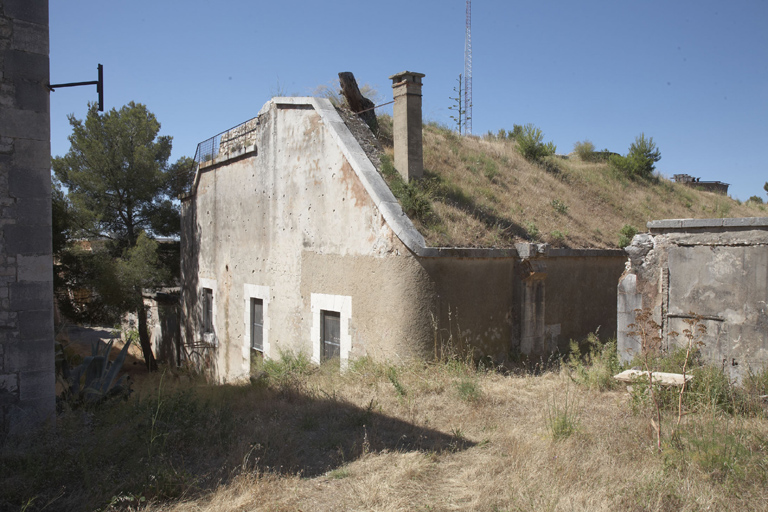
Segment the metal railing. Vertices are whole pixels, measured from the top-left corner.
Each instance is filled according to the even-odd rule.
[[[188,176],[185,180],[189,180],[185,187],[186,193],[191,193],[194,182],[195,174],[201,163],[211,161],[218,157],[222,148],[244,147],[248,135],[256,130],[257,128],[247,129],[247,125],[258,118],[254,117],[227,130],[223,131],[204,141],[198,144],[196,150],[193,160],[193,168],[189,169]]]
[[[204,141],[198,144],[195,155],[194,160],[197,164],[215,159],[219,154],[222,144],[234,143],[239,139],[245,140],[247,135],[255,131],[255,129],[247,130],[244,128],[258,117],[254,117],[227,130],[223,131]],[[229,137],[222,138],[229,133]]]

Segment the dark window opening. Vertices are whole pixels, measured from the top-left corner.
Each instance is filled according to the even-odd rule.
[[[340,355],[340,313],[338,312],[321,310],[321,323],[322,361],[333,359],[339,359]]]
[[[203,332],[206,334],[213,333],[213,290],[208,288],[203,288]]]
[[[250,301],[250,321],[251,349],[261,352],[263,351],[263,299],[251,298]]]

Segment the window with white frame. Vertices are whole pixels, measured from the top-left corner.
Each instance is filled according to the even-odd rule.
[[[351,351],[351,338],[349,327],[352,311],[351,297],[347,296],[311,293],[312,328],[311,332],[312,352],[312,361],[318,364],[323,361],[335,359],[339,360],[340,368],[346,369]]]

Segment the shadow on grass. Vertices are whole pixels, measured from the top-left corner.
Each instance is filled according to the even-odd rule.
[[[125,402],[110,403],[94,410],[67,411],[60,415],[55,429],[0,439],[0,509],[41,510],[46,506],[58,510],[94,510],[121,496],[140,496],[161,501],[195,497],[230,481],[240,473],[256,471],[313,477],[338,468],[367,454],[385,451],[409,451],[438,452],[463,450],[476,444],[465,439],[384,414],[374,398],[366,407],[360,407],[333,396],[303,389],[303,384],[234,386],[199,386],[181,376],[182,382],[165,384],[178,389],[144,397],[136,396]]]
[[[257,465],[263,469],[291,474],[299,472],[306,477],[313,477],[352,461],[366,453],[389,451],[412,451],[435,452],[462,450],[475,444],[470,441],[432,429],[421,427],[409,422],[377,412],[378,405],[373,399],[365,409],[333,398],[318,399],[300,396],[293,400],[293,408],[286,402],[278,402],[268,411],[270,417],[263,419],[253,431],[254,437],[251,456],[258,459]]]

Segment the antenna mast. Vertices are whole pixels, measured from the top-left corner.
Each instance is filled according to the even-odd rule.
[[[464,75],[464,104],[465,120],[464,124],[465,134],[472,134],[472,55],[471,32],[471,0],[466,0],[466,22]]]

